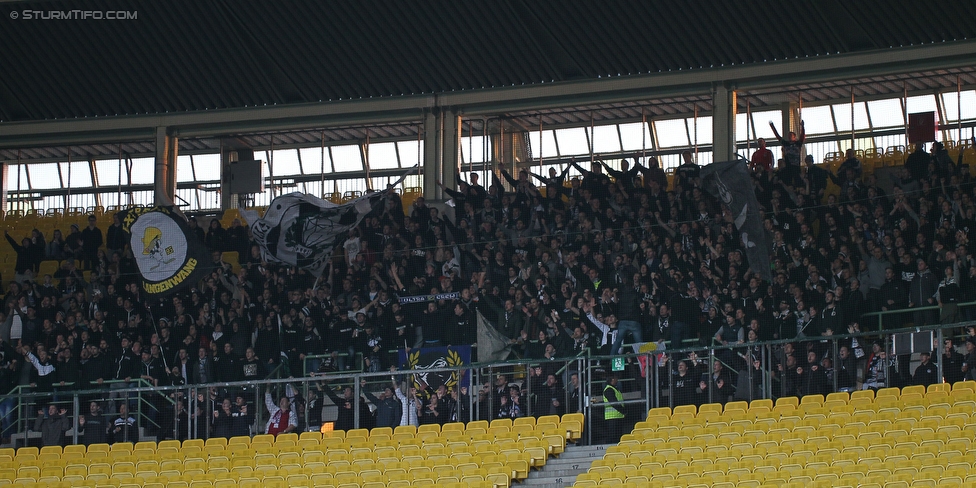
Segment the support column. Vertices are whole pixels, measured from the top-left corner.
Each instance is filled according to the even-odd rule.
[[[460,153],[461,125],[461,119],[456,108],[452,108],[443,112],[443,128],[442,165],[440,169],[440,179],[447,188],[455,189],[457,186],[457,175],[460,171],[460,164],[461,160]]]
[[[174,205],[176,193],[176,169],[178,153],[178,138],[174,132],[165,127],[157,127],[155,135],[154,195],[154,201],[156,205]]]
[[[799,108],[797,102],[788,102],[780,104],[782,115],[780,132],[782,136],[788,138],[789,132],[797,132],[799,128],[798,112]]]
[[[6,212],[7,207],[9,184],[9,162],[4,162],[0,167],[0,211]]]
[[[720,84],[714,86],[712,91],[713,99],[713,161],[718,162],[734,160],[736,156],[735,137],[736,91]]]
[[[422,189],[424,197],[429,200],[435,200],[439,198],[440,192],[436,184],[440,174],[442,151],[441,147],[442,129],[442,118],[439,113],[432,110],[424,113],[424,145],[422,165],[423,171]]]

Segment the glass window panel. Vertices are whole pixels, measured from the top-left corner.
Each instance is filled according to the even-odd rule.
[[[829,105],[804,108],[802,114],[802,119],[804,122],[806,134],[818,134],[833,133],[835,130]]]
[[[652,138],[647,125],[643,123],[632,123],[628,124],[622,124],[618,125],[623,145],[622,149],[626,151],[651,150],[653,146]]]
[[[422,141],[411,140],[397,142],[401,164],[403,168],[410,168],[415,166],[418,164],[423,145]],[[481,138],[477,137],[475,143],[475,155],[477,162],[482,157],[480,152],[478,143]]]
[[[838,132],[842,133],[851,131],[851,104],[839,104],[833,106],[836,123]],[[855,130],[863,130],[869,128],[867,113],[867,109],[864,102],[856,102],[854,105],[854,126]],[[872,119],[875,127],[879,127],[878,122],[873,116],[872,111]]]
[[[177,189],[176,193],[177,197],[176,201],[178,205],[189,204],[180,208],[184,211],[192,211],[200,209],[199,202],[196,195],[196,189],[192,188],[185,188],[181,189]]]
[[[152,184],[154,180],[154,158],[138,158],[132,160],[132,184]]]
[[[276,177],[289,177],[301,174],[301,169],[299,163],[297,149],[273,150],[274,161],[274,173]]]
[[[331,149],[333,159],[335,163],[335,169],[337,172],[358,171],[364,171],[359,145],[344,145],[342,146],[333,146]]]
[[[748,138],[753,140],[753,146],[755,146],[756,135],[753,132],[751,127],[747,127],[747,114],[743,113],[736,114],[735,122],[736,142],[746,142]]]
[[[34,189],[47,189],[62,188],[58,171],[58,163],[38,163],[28,165],[28,171],[30,175],[31,187]],[[8,186],[11,184],[8,180]]]
[[[108,208],[109,206],[118,205],[119,199],[119,194],[116,192],[112,192],[108,193],[100,193],[100,199],[104,207]]]
[[[94,195],[90,193],[85,193],[83,194],[74,194],[70,195],[69,200],[69,207],[80,207],[85,208],[89,207],[94,206]]]
[[[100,186],[104,187],[106,186],[113,187],[125,182],[124,180],[120,182],[119,178],[120,176],[120,161],[116,159],[109,159],[105,160],[95,160],[95,169],[97,173]],[[125,171],[123,162],[122,172]]]
[[[328,150],[323,151],[321,147],[315,147],[313,148],[303,148],[299,150],[304,174],[319,174],[322,172],[331,172],[331,162]],[[324,169],[323,166],[323,154],[324,156]]]
[[[338,187],[338,191],[342,193],[350,191],[357,191],[362,192],[366,190],[365,180],[362,178],[358,178],[356,179],[347,179],[337,180],[336,183]]]
[[[192,157],[188,155],[181,156],[178,156],[177,167],[177,182],[191,182],[196,180],[193,174]],[[101,177],[100,171],[98,176]],[[98,180],[102,183],[101,179]]]
[[[616,152],[620,152],[620,140],[616,125],[603,125],[593,127],[594,147],[594,153]]]
[[[369,161],[371,169],[390,169],[398,167],[398,162],[395,143],[389,142],[387,143],[381,143],[377,144],[373,143],[369,145]],[[382,188],[386,188],[384,183]]]
[[[538,159],[540,153],[543,158],[551,158],[558,157],[558,153],[556,143],[554,131],[550,130],[543,130],[541,141],[539,131],[530,131],[529,135],[533,158]],[[478,144],[481,138],[479,136],[478,140],[474,141],[475,145],[474,149],[476,158],[481,158],[481,148]],[[476,162],[480,162],[480,159],[475,159]]]
[[[220,154],[212,153],[210,154],[199,154],[193,156],[194,169],[197,181],[220,181]],[[254,157],[259,159],[257,152]]]
[[[26,164],[18,164],[15,171],[11,171],[10,177],[12,178],[7,185],[14,189],[18,188],[22,190],[27,190],[31,188],[27,173]],[[60,163],[64,165],[68,163]]]
[[[697,145],[704,145],[711,144],[713,140],[712,125],[712,116],[699,116],[697,123]],[[691,135],[691,142],[693,146],[696,141],[696,131],[694,118],[688,120],[688,125]]]
[[[921,95],[919,96],[908,97],[907,102],[907,111],[909,114],[926,112],[936,112],[937,109],[934,95]]]
[[[589,154],[590,150],[588,143],[586,128],[571,128],[569,129],[559,129],[555,131],[560,154],[564,156],[571,155]]]
[[[462,156],[464,163],[477,162],[484,162],[486,149],[483,145],[486,138],[478,135],[473,137],[463,137],[461,141]],[[412,143],[411,147],[414,154],[410,157],[413,162],[410,166],[415,165],[416,163],[417,141],[408,141]],[[403,151],[406,150],[405,142],[400,142],[399,148],[401,152],[401,160],[406,168],[407,166],[404,157]],[[549,134],[546,144],[549,144],[548,140],[553,140]],[[489,148],[487,148],[490,155],[490,138],[488,138],[489,142]],[[532,139],[533,148],[535,146],[535,139]],[[555,144],[552,142],[554,152]],[[549,152],[549,147],[544,149]],[[532,132],[529,136],[532,137]]]
[[[660,147],[688,146],[689,144],[687,129],[685,123],[685,119],[676,119],[672,120],[664,120],[654,121],[656,135]]]
[[[714,159],[712,151],[700,151],[697,156],[696,160],[699,165],[704,165],[711,164]]]
[[[905,122],[901,103],[899,99],[887,99],[867,102],[867,106],[870,113],[872,125],[877,128],[903,126]],[[850,114],[849,105],[834,105],[839,130],[844,131],[850,131]],[[847,110],[840,110],[843,106]]]
[[[62,172],[62,178],[66,183],[65,187],[76,188],[92,187],[92,181],[90,169],[87,160],[80,162],[71,162],[69,172],[69,163],[66,162],[60,163]],[[150,183],[152,180],[152,167],[149,172]]]
[[[961,92],[961,96],[957,97],[957,92],[943,93],[943,105],[946,115],[947,121],[959,121],[959,116],[958,112],[960,101],[961,104],[963,119],[970,119],[976,117],[976,91],[970,90]]]
[[[752,112],[753,123],[756,133],[752,135],[754,139],[765,138],[768,142],[772,142],[776,140],[774,135],[769,125],[770,122],[774,123],[781,135],[786,136],[786,134],[781,134],[785,130],[781,127],[782,119],[782,110],[773,110],[771,111],[766,111]]]

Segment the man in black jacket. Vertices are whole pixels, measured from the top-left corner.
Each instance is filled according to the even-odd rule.
[[[378,397],[365,389],[366,385],[366,381],[364,378],[361,382],[361,390],[364,394],[376,407],[376,427],[387,427],[394,428],[400,425],[400,421],[402,413],[401,405],[394,394],[393,390],[391,386],[386,386]]]
[[[611,347],[611,354],[621,354],[620,348],[628,333],[632,338],[633,343],[638,343],[643,342],[642,331],[642,327],[640,323],[640,310],[639,287],[635,286],[620,286],[615,292],[617,308],[616,316],[618,320],[617,327],[617,333]]]
[[[930,361],[931,353],[927,351],[920,352],[921,363],[916,369],[912,378],[912,384],[927,386],[939,382],[937,366]]]
[[[85,445],[108,443],[108,429],[100,407],[97,401],[91,401],[88,415],[79,415],[78,419],[79,431],[81,442]]]
[[[88,215],[88,226],[81,232],[82,242],[82,246],[83,268],[89,270],[93,269],[95,263],[97,258],[97,252],[104,242],[102,232],[96,225],[98,221],[94,215]]]

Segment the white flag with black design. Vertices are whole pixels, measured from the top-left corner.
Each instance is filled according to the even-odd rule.
[[[348,232],[359,224],[384,198],[387,192],[374,192],[340,205],[303,193],[296,192],[274,198],[262,218],[255,210],[245,210],[240,213],[251,227],[253,237],[260,249],[265,261],[300,267],[320,278],[331,258],[337,244],[346,240]],[[413,169],[406,171],[398,180],[390,184],[388,191],[400,184]]]
[[[384,193],[378,192],[369,194],[341,205],[337,205],[308,194],[296,192],[274,198],[262,218],[253,210],[245,210],[240,213],[251,227],[252,234],[261,251],[263,260],[304,268],[316,277],[321,276],[330,260],[336,245],[346,239],[348,231],[357,226],[383,198]]]

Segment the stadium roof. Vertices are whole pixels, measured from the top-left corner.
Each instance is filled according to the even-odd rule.
[[[5,25],[0,30],[0,62],[5,74],[0,79],[0,132],[2,123],[124,115],[158,114],[457,92],[633,76],[681,70],[695,70],[976,39],[976,13],[967,2],[891,0],[784,2],[772,0],[611,1],[515,0],[482,1],[320,0],[174,0],[148,2],[132,0],[62,0],[0,3]],[[136,11],[134,20],[42,20],[47,11]]]

